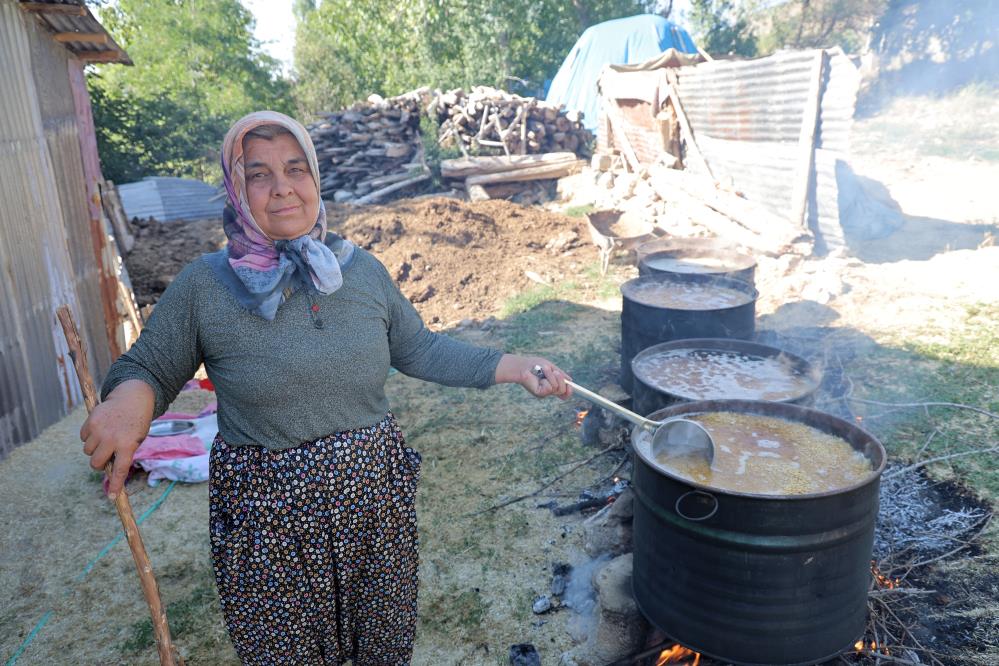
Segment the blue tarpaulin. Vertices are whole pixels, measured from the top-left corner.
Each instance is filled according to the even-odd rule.
[[[583,125],[594,132],[597,126],[599,102],[597,86],[598,76],[605,65],[637,64],[652,59],[671,48],[684,53],[695,54],[697,49],[690,35],[682,28],[660,16],[645,14],[600,23],[585,30],[569,53],[552,82],[547,93],[546,101],[565,105],[566,110],[583,112]]]

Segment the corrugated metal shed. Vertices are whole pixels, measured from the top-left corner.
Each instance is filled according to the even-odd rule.
[[[51,38],[64,46],[84,62],[133,64],[128,55],[115,41],[91,13],[83,0],[51,0],[29,1],[22,0],[19,5],[24,12],[35,15],[40,23],[51,33]]]
[[[98,381],[103,377],[116,350],[113,302],[102,290],[113,264],[100,218],[93,219],[88,202],[87,176],[83,165],[75,90],[70,78],[71,67],[80,67],[70,52],[13,0],[0,0],[0,169],[0,272],[4,276],[0,283],[0,457],[62,417],[83,399],[68,359],[65,340],[53,312],[63,302],[70,305],[88,349],[90,366]]]
[[[716,61],[678,69],[679,94],[698,144],[716,179],[781,216],[793,211],[796,180],[801,167],[800,146],[803,125],[809,122],[809,103],[817,58],[823,57],[823,51],[793,51],[749,61]],[[859,82],[858,70],[839,49],[825,51],[815,143],[816,151],[805,219],[816,236],[821,250],[843,245],[840,223],[836,170],[837,161],[844,161],[849,150],[849,138]]]
[[[136,217],[143,218],[152,217],[161,222],[170,221],[203,219],[213,217],[221,217],[224,205],[224,197],[218,196],[217,188],[198,180],[173,177],[149,177],[140,181],[117,186],[127,216],[131,219]]]
[[[838,184],[843,176],[860,74],[840,49],[782,52],[769,57],[744,61],[718,60],[676,68],[677,92],[697,145],[715,181],[795,225],[806,225],[815,235],[819,252],[844,245],[840,221]],[[630,148],[640,164],[652,164],[664,153],[663,136],[654,112],[665,103],[670,85],[665,74],[657,78],[654,72],[605,72],[601,77],[601,94],[612,99],[611,140],[615,148]],[[643,112],[630,117],[624,113],[628,100],[642,100],[635,108]],[[696,160],[687,167],[697,168]]]

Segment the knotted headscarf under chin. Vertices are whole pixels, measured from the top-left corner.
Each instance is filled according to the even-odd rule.
[[[271,110],[248,114],[230,128],[223,142],[221,161],[227,201],[223,216],[223,227],[228,240],[227,262],[244,289],[230,289],[240,302],[253,313],[269,320],[274,320],[278,308],[288,295],[301,286],[325,295],[330,295],[343,285],[341,264],[347,262],[355,246],[345,241],[336,255],[325,243],[327,225],[325,208],[320,195],[317,222],[305,235],[289,240],[273,240],[264,233],[252,216],[246,196],[243,141],[248,132],[263,125],[278,125],[287,129],[298,142],[307,158],[317,193],[320,191],[318,161],[313,144],[304,126],[286,115]]]

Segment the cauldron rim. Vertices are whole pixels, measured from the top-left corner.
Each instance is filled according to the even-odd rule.
[[[689,256],[715,256],[724,261],[732,260],[730,264],[701,272],[665,271],[649,268],[658,272],[662,272],[687,275],[691,274],[708,275],[716,275],[748,270],[756,267],[758,263],[753,256],[731,248],[700,248],[679,246],[673,249],[664,248],[645,253],[638,260],[639,265],[644,264],[648,265],[649,261],[661,257],[683,259]]]
[[[798,355],[781,348],[756,342],[732,338],[685,338],[656,344],[641,350],[631,360],[632,374],[635,380],[640,380],[651,387],[644,374],[637,372],[636,361],[645,356],[665,350],[682,349],[704,349],[741,352],[770,358],[782,355],[789,357],[795,366],[807,368],[807,373],[802,374],[808,381],[808,388],[786,399],[766,402],[790,403],[801,399],[815,392],[822,382],[822,371],[817,365]],[[688,402],[702,401],[707,399],[687,396],[675,391],[652,387],[658,391]],[[776,351],[776,354],[760,353]],[[709,398],[714,401],[724,398]]]
[[[754,303],[759,299],[760,293],[755,286],[745,281],[733,278],[727,278],[709,274],[689,274],[658,273],[649,275],[637,277],[627,281],[619,287],[623,298],[629,298],[635,303],[642,306],[663,310],[682,312],[720,312],[743,307]],[[680,308],[648,304],[637,299],[627,293],[637,285],[649,282],[661,283],[665,282],[680,283],[708,283],[714,286],[729,288],[749,296],[748,300],[739,304],[721,307],[703,308]]]
[[[661,420],[671,417],[710,412],[729,411],[782,418],[796,417],[809,417],[844,426],[867,445],[872,445],[879,460],[872,460],[870,455],[852,441],[847,440],[854,449],[862,452],[876,465],[872,473],[851,485],[824,492],[780,495],[732,491],[697,482],[669,471],[649,458],[636,444],[641,428],[637,425],[631,432],[631,448],[634,455],[655,472],[672,480],[710,494],[763,501],[807,501],[849,493],[873,483],[878,483],[887,463],[887,453],[880,441],[872,434],[860,426],[822,411],[789,403],[758,400],[735,400],[719,399],[681,403],[658,410],[646,416],[652,420]],[[816,427],[813,423],[798,418],[796,422]]]

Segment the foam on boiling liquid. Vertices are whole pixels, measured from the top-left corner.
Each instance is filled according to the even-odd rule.
[[[698,455],[671,456],[666,451],[655,459],[656,464],[676,475],[704,485],[727,491],[774,496],[828,492],[850,487],[873,473],[871,461],[843,439],[807,425],[775,417],[729,412],[709,412],[683,416],[698,422],[707,429],[715,443],[715,455],[711,465]],[[651,435],[642,431],[635,445],[651,460]]]
[[[629,297],[636,301],[650,306],[686,310],[709,310],[739,306],[748,303],[752,300],[752,296],[739,290],[717,285],[675,281],[642,280],[631,285],[627,293]]]
[[[726,350],[702,349],[675,349],[643,355],[635,362],[634,372],[644,382],[660,390],[692,400],[713,399],[753,399],[781,401],[797,398],[808,392],[812,383],[786,356],[766,357]]]

